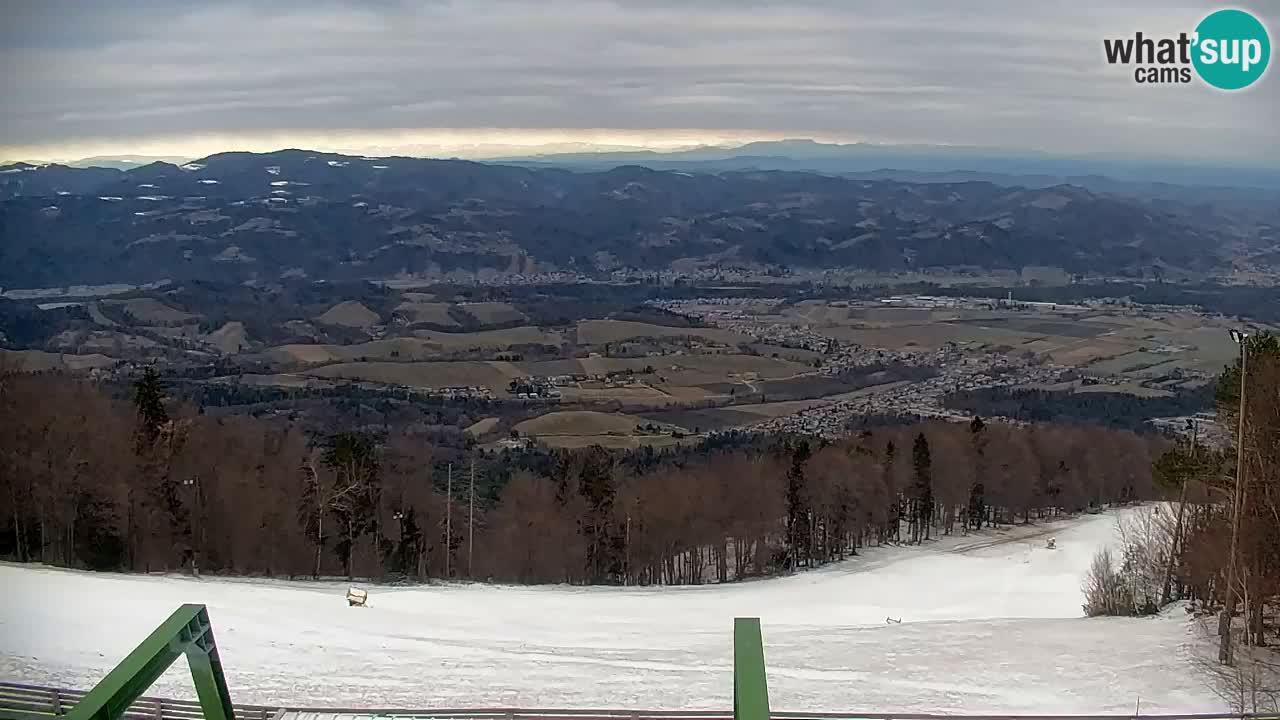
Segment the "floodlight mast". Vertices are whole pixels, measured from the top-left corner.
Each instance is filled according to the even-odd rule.
[[[1232,496],[1231,534],[1227,584],[1223,610],[1219,619],[1219,631],[1220,637],[1219,662],[1226,665],[1234,664],[1231,630],[1236,601],[1237,552],[1240,517],[1246,486],[1244,479],[1245,414],[1246,408],[1248,339],[1249,333],[1232,328],[1230,332],[1233,341],[1240,346],[1240,393],[1238,409],[1237,452],[1236,470]]]

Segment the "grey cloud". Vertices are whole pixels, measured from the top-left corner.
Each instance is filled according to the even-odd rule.
[[[1273,68],[1257,89],[1227,96],[1198,86],[1144,87],[1102,61],[1102,37],[1188,29],[1215,4],[1205,2],[1043,3],[997,0],[973,3],[806,0],[783,3],[731,0],[416,2],[232,2],[186,6],[147,0],[95,5],[60,1],[15,3],[0,36],[1,146],[46,145],[93,137],[138,138],[204,133],[417,128],[609,128],[635,130],[698,128],[820,135],[874,140],[1037,148],[1053,151],[1216,156],[1280,163],[1280,133],[1272,126],[1280,108],[1280,79]],[[1253,7],[1276,35],[1280,14]]]

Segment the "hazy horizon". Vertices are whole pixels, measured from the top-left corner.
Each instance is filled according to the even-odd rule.
[[[1176,35],[1219,6],[1206,0],[1083,2],[1064,7],[996,0],[958,6],[941,2],[799,0],[782,8],[756,2],[551,0],[545,4],[504,0],[481,7],[457,2],[283,2],[266,9],[238,0],[181,9],[155,0],[134,0],[90,9],[69,0],[13,3],[0,36],[0,57],[9,71],[0,82],[6,102],[0,113],[0,158],[65,161],[97,156],[132,155],[198,157],[225,150],[265,151],[290,146],[358,154],[420,154],[477,158],[573,151],[682,148],[796,138],[848,143],[949,145],[1072,156],[1114,153],[1149,159],[1197,163],[1280,164],[1280,135],[1272,125],[1280,110],[1280,81],[1268,76],[1248,90],[1227,94],[1202,85],[1139,85],[1129,69],[1105,63],[1101,40],[1135,33]],[[1280,26],[1280,8],[1241,3],[1274,28]]]
[[[404,157],[485,161],[546,158],[550,160],[568,156],[653,153],[658,157],[696,151],[721,151],[729,158],[735,151],[754,144],[810,142],[825,148],[844,148],[856,146],[891,151],[935,150],[942,156],[949,152],[959,163],[967,153],[973,157],[1073,162],[1094,162],[1118,166],[1139,166],[1232,169],[1272,169],[1273,165],[1265,160],[1224,159],[1109,153],[1054,153],[1039,149],[959,145],[844,142],[800,136],[679,144],[669,143],[629,144],[570,141],[529,144],[502,142],[443,145],[416,143],[390,145],[358,145],[331,142],[309,138],[311,142],[290,142],[277,140],[169,145],[147,142],[140,145],[97,147],[93,153],[69,152],[59,155],[41,157],[0,155],[0,164],[18,163],[90,166],[93,161],[138,165],[158,161],[177,163],[188,162],[224,153],[244,152],[262,154],[294,150],[336,154],[357,157]],[[958,163],[952,170],[961,171],[975,169]],[[152,152],[137,152],[139,146]]]

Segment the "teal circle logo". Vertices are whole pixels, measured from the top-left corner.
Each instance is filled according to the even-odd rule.
[[[1208,84],[1221,90],[1238,90],[1250,86],[1263,75],[1269,62],[1270,42],[1265,26],[1250,13],[1235,9],[1223,9],[1206,16],[1197,26],[1192,61],[1199,76]]]

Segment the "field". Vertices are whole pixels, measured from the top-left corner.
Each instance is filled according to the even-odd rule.
[[[883,392],[905,385],[908,381],[896,381],[848,392],[839,393],[815,399],[744,404],[713,408],[697,409],[673,409],[644,412],[643,417],[652,421],[672,424],[700,432],[719,430],[742,426],[831,404],[838,401],[851,400],[878,392]]]
[[[367,328],[380,323],[380,316],[358,301],[345,301],[337,304],[316,318],[317,321],[324,324],[355,328]]]
[[[774,357],[804,364],[822,357],[822,353],[815,351],[761,343],[756,343],[750,347],[762,356]]]
[[[585,384],[579,387],[575,386],[560,388],[565,402],[614,402],[631,407],[657,407],[683,404],[684,400],[656,388],[644,385],[607,387],[599,385]]]
[[[642,422],[641,418],[623,414],[588,411],[560,411],[546,414],[517,424],[514,428],[526,436],[574,435],[598,435],[613,434],[628,435],[634,432]]]
[[[426,330],[415,330],[413,335],[443,349],[456,350],[479,349],[504,349],[521,345],[538,345],[561,346],[566,342],[560,333],[531,326],[525,326],[506,329],[492,330],[484,330],[468,333],[448,333]]]
[[[171,307],[153,298],[137,298],[125,300],[102,300],[102,305],[122,307],[125,313],[137,321],[144,324],[169,325],[183,324],[198,319],[198,315],[184,312]]]
[[[677,438],[670,435],[560,435],[538,438],[542,443],[550,447],[565,449],[578,449],[599,446],[610,449],[633,450],[643,447],[659,449],[698,442],[698,438],[688,436]]]
[[[700,386],[727,383],[745,385],[750,374],[754,374],[757,378],[789,378],[801,373],[812,372],[812,368],[778,359],[746,355],[689,355],[626,359],[614,358],[588,358],[582,360],[583,370],[589,374],[602,374],[630,369],[637,372],[647,367],[653,368],[658,382],[665,386]]]
[[[787,378],[812,371],[812,367],[776,358],[737,354],[686,354],[655,357],[626,358],[594,357],[549,361],[520,362],[516,364],[527,373],[540,375],[575,374],[599,375],[629,370],[638,373],[651,367],[655,374],[664,375],[671,384],[693,385],[705,382],[720,382],[753,372],[760,378]]]
[[[650,358],[608,358],[596,357],[543,361],[438,361],[443,352],[486,347],[481,342],[492,339],[492,350],[521,344],[512,341],[538,339],[545,343],[562,340],[559,336],[534,328],[523,328],[455,334],[417,331],[414,338],[396,338],[349,345],[292,344],[273,348],[268,355],[284,362],[320,366],[304,371],[314,377],[341,378],[416,387],[481,386],[505,396],[511,379],[528,376],[585,375],[588,379],[561,385],[562,402],[616,403],[635,408],[674,407],[718,398],[724,400],[768,388],[783,400],[788,392],[821,390],[823,379],[812,375],[812,368],[784,360],[758,356],[725,354],[685,355]],[[631,383],[591,379],[628,370],[633,372]],[[448,340],[453,346],[443,346],[441,340]]]
[[[479,437],[493,432],[499,424],[500,419],[496,417],[490,417],[479,420],[466,428],[467,434],[473,437]]]
[[[1084,385],[1078,381],[1068,381],[1051,384],[1029,384],[1018,387],[1022,389],[1032,389],[1054,391],[1069,391],[1075,393],[1124,393],[1142,397],[1172,397],[1175,393],[1155,387],[1144,386],[1134,382],[1124,382],[1117,384],[1106,383],[1091,385]]]
[[[732,703],[732,617],[761,617],[772,708],[779,711],[831,711],[1035,714],[1132,713],[1139,697],[1143,713],[1227,711],[1194,662],[1204,651],[1199,627],[1179,609],[1159,618],[1081,618],[1081,579],[1097,547],[1114,540],[1114,516],[1104,514],[1052,525],[951,537],[920,547],[872,547],[850,561],[786,577],[733,585],[674,588],[528,587],[450,584],[370,587],[369,608],[347,608],[344,583],[117,575],[0,565],[7,601],[0,606],[0,679],[79,688],[90,687],[182,602],[207,603],[232,696],[237,702],[370,707],[599,707],[730,710]],[[160,677],[153,695],[194,697],[184,662]],[[1045,534],[1055,537],[1057,550],[1045,549]],[[93,613],[84,612],[85,598],[93,598]]]
[[[613,320],[582,320],[577,327],[577,339],[579,344],[594,345],[616,342],[639,337],[677,338],[690,337],[723,345],[734,346],[743,343],[751,343],[752,339],[739,333],[717,328],[677,328],[638,322]]]
[[[814,331],[863,346],[899,350],[935,350],[950,342],[962,347],[1029,351],[1062,365],[1080,367],[1093,373],[1141,378],[1161,375],[1175,369],[1214,374],[1232,360],[1236,351],[1228,333],[1231,320],[1185,313],[1123,313],[1076,307],[973,310],[969,309],[899,307],[845,307],[840,303],[809,301],[789,306],[758,308],[760,320],[806,324]]]
[[[52,353],[36,350],[13,351],[0,349],[0,361],[23,372],[35,372],[68,370],[73,371],[101,368],[110,368],[120,361],[101,354],[89,354],[81,355]]]
[[[518,327],[501,330],[490,330],[467,333],[450,333],[426,330],[415,330],[412,337],[399,337],[346,345],[322,344],[289,344],[272,348],[268,354],[278,360],[313,364],[340,361],[401,360],[426,360],[439,357],[444,353],[475,350],[502,350],[522,345],[561,345],[564,341],[560,334],[533,327]]]
[[[231,321],[226,323],[217,330],[210,333],[203,338],[205,342],[214,347],[224,354],[234,354],[250,346],[248,341],[243,323],[236,321]]]
[[[92,331],[79,345],[79,350],[100,351],[117,356],[122,352],[126,353],[160,347],[160,343],[153,339],[145,336],[115,331]]]
[[[291,388],[323,387],[333,385],[328,381],[323,379],[300,374],[245,374],[214,379],[215,382],[220,382],[249,385],[268,386]]]
[[[694,432],[701,433],[721,430],[748,425],[766,419],[765,415],[748,412],[738,409],[745,406],[702,409],[675,409],[644,412],[643,417],[654,422],[667,423],[687,428]]]
[[[406,318],[411,324],[422,323],[427,323],[438,326],[449,327],[455,327],[459,325],[458,321],[451,316],[449,312],[450,304],[434,302],[403,302],[394,309]]]
[[[604,382],[598,379],[576,381],[560,387],[564,402],[616,402],[630,408],[654,408],[673,407],[711,400],[727,401],[732,397],[755,393],[775,382],[780,396],[797,387],[809,387],[822,381],[809,366],[783,359],[753,355],[708,353],[632,358],[593,357],[543,361],[514,362],[510,365],[519,373],[538,376],[585,376],[592,378],[631,371],[631,382]]]
[[[640,426],[652,422],[642,417],[627,414],[586,411],[560,411],[549,413],[517,424],[514,429],[522,436],[532,438],[551,447],[576,448],[598,445],[606,447],[632,449],[642,446],[665,447],[696,439],[676,438],[669,434],[647,433],[639,430]]]
[[[485,387],[500,395],[506,395],[511,375],[499,368],[499,363],[465,362],[351,362],[328,365],[307,371],[306,375],[325,378],[338,378],[423,388],[435,388],[467,386]]]
[[[508,303],[492,302],[479,302],[475,303],[466,303],[459,306],[462,310],[473,317],[482,325],[496,325],[523,321],[527,319],[525,315]]]

